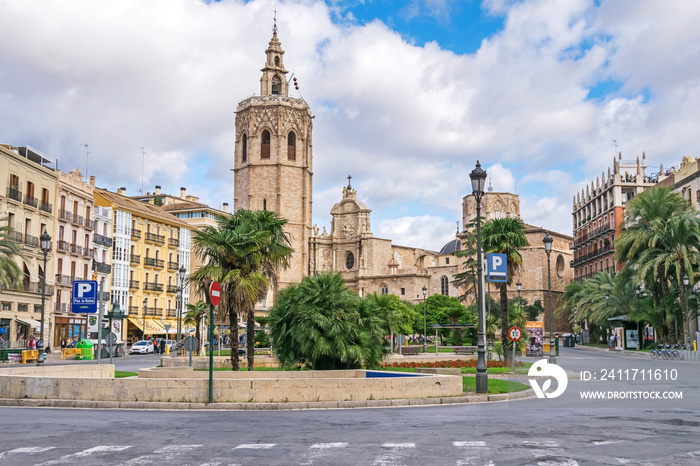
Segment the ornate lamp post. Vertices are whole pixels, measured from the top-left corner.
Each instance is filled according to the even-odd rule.
[[[177,318],[177,335],[176,340],[179,348],[180,345],[181,337],[181,324],[182,314],[184,310],[184,285],[185,275],[187,271],[183,264],[178,270],[179,278],[179,295],[180,299],[179,306],[180,306]]]
[[[147,302],[148,304],[147,298],[144,298],[143,303],[143,312],[142,319],[143,317],[142,336],[142,340],[145,340],[145,324],[147,309]]]
[[[427,287],[423,286],[422,290],[424,298],[424,336],[423,349],[423,353],[427,353],[427,329],[426,308]]]
[[[548,269],[548,306],[550,317],[550,353],[548,362],[552,364],[556,364],[554,337],[553,319],[552,302],[551,279],[550,254],[551,254],[553,240],[548,231],[543,241],[547,257]]]
[[[477,351],[478,357],[477,361],[476,388],[476,393],[487,393],[488,389],[488,385],[487,366],[485,356],[485,341],[484,337],[485,319],[485,313],[482,299],[484,292],[481,235],[481,219],[480,221],[481,208],[480,204],[484,193],[485,182],[487,177],[486,171],[482,169],[478,160],[475,168],[470,174],[472,189],[476,202],[477,230],[477,265],[478,287],[478,310],[479,322],[477,342]]]
[[[685,337],[686,345],[686,350],[692,350],[692,345],[690,344],[692,340],[690,333],[690,312],[688,308],[688,292],[685,288],[689,285],[689,277],[685,273],[682,279],[684,287],[684,297],[686,310],[686,320],[685,324],[686,328],[686,339]]]
[[[43,270],[42,285],[41,308],[41,318],[40,339],[37,345],[38,352],[37,365],[43,365],[44,361],[44,345],[45,347],[44,338],[45,306],[45,302],[47,257],[48,252],[51,250],[51,236],[45,230],[40,237],[40,245],[43,255]]]
[[[637,345],[636,350],[639,351],[643,340],[639,330],[639,322],[637,322]],[[635,292],[636,292],[637,300],[637,307],[639,313],[640,307],[639,303],[640,301],[641,287],[637,285]]]
[[[522,306],[521,299],[521,292],[522,284],[518,279],[518,283],[517,281],[516,286],[518,294],[518,300],[519,308],[523,307]]]

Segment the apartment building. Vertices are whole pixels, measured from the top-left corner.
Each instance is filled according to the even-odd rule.
[[[614,158],[612,171],[608,168],[607,175],[604,173],[573,198],[573,256],[574,280],[579,281],[589,278],[601,271],[617,272],[622,265],[615,263],[614,254],[615,250],[614,241],[621,235],[624,224],[625,204],[640,193],[656,185],[657,177],[647,175],[646,157],[643,152],[641,162],[638,156],[634,162],[624,161],[620,152],[617,158]]]
[[[191,232],[189,226],[157,205],[140,202],[125,195],[125,188],[121,188],[115,193],[94,187],[95,206],[111,209],[113,217],[112,277],[111,288],[112,302],[116,301],[130,317],[123,324],[122,339],[152,335],[165,334],[165,325],[171,325],[171,335],[177,326],[179,310],[177,295],[178,287],[178,270],[183,265],[188,276],[190,272],[190,252]],[[185,285],[182,297],[184,303],[189,302],[189,286]]]
[[[23,273],[23,286],[19,289],[8,289],[0,286],[0,334],[6,342],[14,346],[21,346],[29,338],[40,334],[42,295],[42,281],[46,277],[46,285],[44,295],[44,331],[47,345],[51,345],[51,314],[54,285],[54,276],[46,271],[53,270],[56,239],[52,239],[53,249],[46,256],[46,267],[44,267],[44,255],[40,247],[40,236],[44,231],[53,235],[55,224],[54,202],[57,182],[56,161],[29,146],[18,147],[7,144],[0,144],[0,173],[5,173],[0,179],[0,216],[12,229],[10,236],[21,245],[22,256],[15,259]]]

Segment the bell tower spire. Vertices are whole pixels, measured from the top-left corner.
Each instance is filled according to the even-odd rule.
[[[266,54],[266,61],[265,66],[260,70],[264,73],[261,78],[261,96],[274,95],[288,96],[288,85],[286,75],[288,72],[284,67],[283,61],[284,51],[281,47],[281,43],[277,36],[277,28],[276,9],[275,12],[273,30],[273,34],[268,47],[265,52]]]

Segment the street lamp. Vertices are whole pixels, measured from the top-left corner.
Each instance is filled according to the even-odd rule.
[[[475,168],[470,174],[472,189],[476,202],[477,232],[477,251],[478,303],[479,329],[478,327],[477,349],[478,359],[477,358],[476,393],[487,393],[488,389],[488,385],[487,366],[485,356],[485,342],[484,338],[485,320],[483,301],[483,296],[484,292],[481,235],[481,226],[480,215],[481,207],[480,203],[484,193],[485,182],[487,177],[486,171],[482,169],[478,160]]]
[[[180,287],[179,285],[180,302],[179,304],[180,306],[177,318],[177,335],[176,339],[179,347],[181,336],[181,318],[184,308],[184,285],[185,275],[187,271],[183,264],[178,271],[179,275],[179,279]]]
[[[554,342],[552,301],[551,278],[550,256],[552,248],[553,239],[547,231],[543,241],[547,257],[548,269],[548,306],[550,317],[550,345],[549,364],[556,364]]]
[[[424,298],[424,336],[423,349],[423,353],[427,353],[427,330],[426,309],[426,308],[427,287],[423,286],[422,290]]]
[[[41,318],[40,339],[37,345],[38,352],[37,365],[43,365],[45,360],[44,355],[44,332],[46,284],[47,262],[47,255],[51,248],[51,237],[45,229],[40,238],[40,246],[43,253],[43,270],[42,285],[41,308]]]
[[[690,313],[688,307],[688,295],[685,288],[689,285],[689,277],[685,273],[682,279],[684,287],[683,292],[684,290],[684,297],[686,312],[686,320],[685,324],[686,328],[686,339],[685,337],[686,345],[686,350],[692,350],[690,343],[691,340],[690,335]]]
[[[639,351],[640,349],[641,344],[643,340],[639,330],[639,321],[637,321],[637,345],[636,350]],[[640,311],[640,307],[639,303],[640,301],[641,287],[637,285],[635,292],[636,292],[637,300],[637,309],[638,313]]]
[[[142,318],[143,316],[142,336],[142,340],[145,340],[145,324],[147,309],[147,305],[148,301],[147,298],[144,298],[143,303],[143,313]]]
[[[517,283],[516,281],[516,286],[518,294],[518,303],[520,308],[522,308],[521,298],[521,294],[522,284],[519,280]]]

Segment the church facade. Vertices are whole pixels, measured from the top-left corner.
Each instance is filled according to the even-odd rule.
[[[305,100],[289,97],[289,84],[283,62],[284,52],[275,30],[266,52],[266,61],[262,71],[260,96],[251,97],[239,103],[236,111],[235,178],[234,209],[273,210],[288,220],[286,230],[290,235],[294,251],[289,270],[281,271],[278,289],[301,281],[305,276],[328,271],[340,272],[351,290],[362,296],[373,293],[393,294],[408,302],[418,303],[435,293],[457,297],[464,293],[453,285],[454,275],[464,270],[464,261],[453,254],[461,248],[459,239],[455,238],[438,251],[393,244],[392,240],[374,237],[371,226],[371,210],[363,203],[350,183],[339,194],[339,200],[331,210],[332,220],[328,228],[312,225],[312,182],[313,168],[312,145],[312,113]],[[547,310],[547,261],[542,240],[547,232],[543,229],[527,225],[527,236],[530,246],[522,250],[523,266],[519,275],[513,279],[511,296],[516,297],[515,282],[522,282],[522,296],[531,302],[540,298]],[[552,255],[552,286],[555,299],[572,280],[570,236],[550,231],[555,240]],[[482,201],[482,215],[487,221],[493,218],[520,217],[519,197],[515,194],[486,192]],[[462,198],[463,226],[475,218],[475,202],[472,194]],[[268,296],[267,302],[259,310],[266,310],[274,297]],[[499,291],[493,286],[490,291],[496,300]]]

